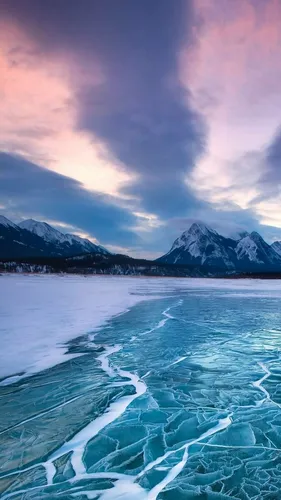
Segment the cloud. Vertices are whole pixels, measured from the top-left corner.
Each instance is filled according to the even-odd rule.
[[[280,15],[279,2],[240,0],[236,2],[203,0],[152,1],[122,0],[95,2],[91,0],[49,0],[43,3],[32,0],[10,0],[0,4],[0,62],[4,77],[0,82],[0,148],[8,154],[4,162],[13,164],[14,177],[8,187],[5,204],[20,215],[28,213],[71,226],[98,239],[103,243],[152,253],[166,249],[178,229],[176,221],[204,220],[215,225],[256,226],[269,206],[261,208],[262,181],[268,168],[264,155],[279,123],[276,110],[281,106],[278,84],[281,76],[279,19]],[[26,188],[26,195],[13,187],[17,182]],[[44,193],[48,193],[53,203],[48,203]],[[49,186],[46,192],[39,183]],[[65,181],[66,189],[60,192]]]
[[[265,172],[262,178],[262,182],[265,187],[265,191],[269,192],[268,191],[269,187],[271,195],[275,195],[280,194],[281,172],[280,166],[281,164],[281,129],[280,126],[272,141],[267,148],[265,152],[265,159],[267,167]]]
[[[260,212],[253,204],[265,188],[263,181],[268,166],[264,158],[265,149],[271,142],[280,123],[279,111],[281,104],[279,82],[281,78],[281,64],[280,60],[281,40],[280,24],[281,18],[281,3],[274,0],[262,1],[240,0],[236,2],[222,1],[199,0],[195,3],[197,15],[201,20],[195,29],[196,45],[183,47],[179,59],[179,72],[181,81],[191,93],[193,106],[205,117],[208,129],[208,138],[205,155],[200,158],[187,180],[199,197],[212,203],[220,204],[223,210],[225,204],[232,203],[243,209],[250,208],[259,216]],[[271,162],[273,170],[277,170],[277,165]]]
[[[155,213],[160,218],[188,212],[191,207],[202,205],[183,181],[186,175],[195,165],[204,148],[205,130],[204,123],[200,115],[187,105],[188,93],[178,84],[177,69],[177,52],[184,37],[188,44],[192,43],[193,1],[179,1],[175,3],[165,0],[158,2],[127,0],[100,3],[84,0],[82,5],[71,0],[66,4],[60,0],[39,6],[37,2],[26,0],[19,4],[12,1],[1,9],[6,22],[17,23],[27,36],[30,52],[40,54],[44,69],[47,62],[63,68],[63,76],[59,81],[65,94],[62,98],[52,95],[52,101],[63,101],[67,103],[62,122],[56,130],[56,140],[48,138],[43,141],[50,159],[45,166],[83,182],[87,187],[138,199],[139,210]],[[183,13],[188,12],[189,25],[187,29]],[[54,90],[54,83],[50,80],[45,84]],[[53,68],[49,74],[56,75]]]
[[[0,23],[0,64],[1,68],[0,91],[0,111],[1,115],[0,130],[0,150],[23,155],[28,159],[59,173],[72,177],[88,188],[112,194],[116,194],[120,185],[131,177],[125,173],[123,166],[113,156],[104,143],[94,135],[76,129],[77,113],[77,104],[72,74],[76,74],[77,66],[72,55],[63,54],[59,51],[53,54],[46,54],[42,49],[23,28],[3,20]],[[84,83],[90,78],[92,86],[99,86],[103,78],[99,67],[92,62],[91,74],[80,73],[80,81]]]
[[[26,160],[21,157],[12,156],[4,153],[0,153],[0,192],[1,200],[7,212],[16,214],[21,217],[32,217],[44,220],[54,220],[73,227],[78,231],[90,234],[103,244],[119,245],[125,247],[140,245],[142,241],[131,228],[136,225],[137,217],[118,204],[119,200],[112,196],[95,192],[90,192],[84,189],[82,184],[73,179],[50,171]]]
[[[179,1],[176,7],[173,3],[164,1],[160,3],[143,2],[141,6],[134,2],[126,2],[126,18],[115,17],[110,35],[100,34],[99,46],[101,46],[103,72],[105,76],[104,84],[97,88],[91,85],[79,87],[79,129],[92,133],[103,141],[112,153],[125,167],[127,172],[134,175],[119,192],[138,199],[140,210],[151,212],[162,218],[176,214],[187,213],[191,207],[202,205],[184,182],[185,174],[192,169],[204,149],[205,129],[201,116],[193,110],[191,106],[187,106],[188,92],[183,90],[177,80],[176,52],[184,32],[181,17],[183,10],[183,3]],[[112,38],[118,46],[118,58],[114,61],[114,52],[108,44]],[[189,13],[192,20],[192,2],[187,2]],[[121,30],[123,36],[114,40]],[[169,28],[163,29],[166,24]]]
[[[281,173],[280,169],[281,161],[281,129],[279,127],[271,142],[267,146],[260,154],[261,161],[263,162],[263,171],[258,184],[258,193],[256,197],[252,202],[252,206],[253,208],[259,216],[261,223],[281,228],[281,217],[280,213],[281,197]]]

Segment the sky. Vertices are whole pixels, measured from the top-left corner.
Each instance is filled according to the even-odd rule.
[[[155,258],[167,252],[175,238],[195,221],[202,221],[228,237],[242,231],[258,231],[269,243],[281,237],[281,88],[281,0],[49,0],[45,3],[34,0],[0,0],[0,213],[16,222],[29,218],[45,221],[61,230],[85,236],[115,252],[128,253],[133,256]]]

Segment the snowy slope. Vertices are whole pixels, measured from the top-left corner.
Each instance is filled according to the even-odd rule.
[[[18,226],[3,216],[0,216],[0,257],[5,259],[23,257],[66,257],[88,253],[111,254],[104,248],[95,244],[88,240],[72,234],[64,234],[44,222],[39,222],[31,219],[21,222]]]
[[[82,238],[76,235],[75,235],[67,233],[64,235],[66,240],[67,241],[72,245],[77,244],[82,245],[82,246],[86,252],[93,253],[99,253],[105,255],[110,254],[110,252],[102,246],[101,245],[97,245],[91,242],[90,240]]]
[[[166,263],[175,264],[196,264],[216,267],[222,269],[232,269],[235,267],[236,257],[234,250],[236,242],[230,238],[226,238],[220,235],[213,229],[201,223],[193,223],[187,232],[186,230],[180,237],[176,239],[170,251],[158,260]]]
[[[277,254],[281,256],[281,241],[275,241],[271,246],[271,247]]]
[[[18,226],[3,216],[0,216],[0,257],[5,258],[30,257],[39,257],[48,255],[49,249],[44,240],[35,234],[33,234]]]
[[[249,259],[251,262],[262,263],[262,262],[258,257],[258,247],[257,245],[251,237],[251,235],[249,235],[244,238],[238,242],[238,244],[236,248],[236,253],[239,260],[245,259]]]
[[[92,252],[105,254],[110,253],[102,247],[91,242],[91,241],[72,234],[65,234],[57,230],[45,222],[40,222],[32,219],[28,219],[20,223],[19,226],[43,238],[47,243],[51,243],[56,246],[57,252],[60,255],[75,255]]]
[[[23,221],[18,224],[21,228],[25,229],[41,237],[45,240],[50,242],[54,242],[65,243],[66,239],[64,234],[51,227],[50,225],[44,222],[39,222],[33,219],[29,219]]]
[[[224,237],[211,228],[201,223],[195,223],[175,241],[170,251],[158,260],[162,262],[173,264],[199,264],[208,267],[231,270],[243,271],[260,270],[281,270],[281,257],[276,251],[277,245],[269,246],[257,232],[253,232],[250,234],[244,232],[239,239],[232,239]],[[280,244],[280,253],[281,255],[281,242]]]
[[[2,215],[0,215],[0,225],[7,228],[16,228],[17,226],[12,222],[4,216]]]
[[[252,233],[243,238],[239,241],[235,250],[236,252],[237,258],[240,264],[243,263],[244,267],[248,267],[250,264],[261,267],[273,268],[281,267],[281,257],[271,246],[266,243],[260,235],[256,232],[252,232]]]

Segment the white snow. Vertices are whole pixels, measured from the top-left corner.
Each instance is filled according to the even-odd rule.
[[[200,258],[202,266],[209,257],[223,260],[228,267],[233,267],[229,259],[227,252],[218,240],[219,236],[216,231],[201,223],[193,223],[187,232],[186,230],[180,237],[176,239],[170,251],[165,255],[167,256],[172,253],[177,249],[181,252],[175,257],[174,262],[175,263],[182,257],[181,253],[188,252],[191,257]],[[206,248],[212,246],[212,251],[211,255],[206,253]]]
[[[161,280],[143,278],[137,279],[122,277],[106,277],[94,276],[85,278],[81,276],[37,275],[1,275],[0,280],[0,292],[1,296],[0,309],[0,336],[1,340],[0,359],[0,378],[22,372],[29,374],[37,372],[67,360],[65,342],[82,334],[91,332],[112,316],[121,313],[147,297],[138,295],[132,295],[131,292],[136,291],[136,285],[140,284],[151,293],[155,290],[155,295],[164,288],[168,290],[168,282],[163,288]],[[5,381],[10,383],[16,379]]]
[[[185,278],[160,278],[96,276],[22,275],[0,275],[0,292],[1,296],[0,307],[0,337],[1,341],[0,358],[0,377],[9,377],[24,371],[28,374],[37,372],[67,360],[65,342],[80,335],[92,332],[109,318],[125,311],[140,301],[159,297],[160,292],[170,293],[175,290],[200,290],[209,294],[215,291],[229,290],[236,294],[240,289],[246,296],[252,296],[257,291],[261,291],[272,296],[281,298],[281,282],[277,280],[241,280]],[[17,379],[8,379],[7,384]],[[169,315],[166,309],[165,319]]]
[[[68,240],[64,234],[50,226],[50,225],[44,222],[40,222],[32,219],[28,219],[23,221],[19,223],[19,227],[27,230],[41,237],[46,241],[63,243]]]
[[[281,256],[281,242],[279,241],[275,241],[271,246],[272,249]]]
[[[272,246],[268,245],[258,233],[253,232],[241,240],[236,247],[236,251],[238,259],[248,258],[250,261],[255,262],[260,264],[267,263],[279,266],[281,265],[280,255],[276,251]]]
[[[22,242],[15,240],[12,241],[16,243],[17,243],[23,246],[28,246]]]
[[[97,327],[104,323],[107,318],[120,313],[144,298],[139,296],[129,294],[134,284],[130,278],[101,277],[47,276],[2,275],[0,279],[0,292],[1,296],[0,309],[0,336],[1,340],[0,359],[0,378],[24,371],[29,374],[38,372],[68,359],[64,354],[67,349],[63,344],[69,340],[78,336],[92,331]]]
[[[18,228],[17,227],[15,224],[5,217],[1,215],[0,216],[0,225],[2,225],[6,227]]]
[[[255,243],[251,237],[251,235],[248,235],[239,242],[236,248],[237,259],[241,259],[246,256],[248,257],[250,261],[258,263],[264,263],[258,259],[257,256],[257,252],[258,248],[256,243]]]
[[[90,240],[82,238],[76,235],[68,233],[64,234],[51,226],[45,222],[42,222],[31,219],[27,219],[19,223],[19,227],[27,230],[43,238],[46,242],[50,242],[56,244],[64,244],[68,243],[70,245],[78,244],[85,248],[88,251],[101,251],[101,253],[108,253],[104,248],[94,244]]]

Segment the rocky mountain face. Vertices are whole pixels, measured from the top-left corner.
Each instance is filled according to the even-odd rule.
[[[176,264],[203,265],[207,268],[230,271],[260,271],[281,270],[281,242],[280,245],[280,255],[276,250],[277,244],[268,245],[257,232],[247,233],[242,234],[240,239],[227,238],[219,234],[211,228],[201,223],[195,223],[177,239],[176,239],[169,252],[157,260],[164,263]]]
[[[246,270],[252,266],[256,268],[275,269],[281,269],[281,256],[275,251],[273,247],[266,243],[260,235],[256,232],[252,232],[252,233],[241,239],[238,243],[236,248],[236,252],[238,260],[238,264],[246,269]]]
[[[65,234],[57,230],[45,222],[39,222],[32,219],[29,219],[19,223],[19,227],[23,228],[41,237],[44,241],[53,245],[57,254],[62,256],[69,255],[77,255],[85,253],[95,253],[108,254],[109,252],[104,248],[91,242],[90,240],[82,238],[76,235],[66,233]]]
[[[281,241],[275,241],[271,246],[272,249],[281,256]]]
[[[39,222],[31,219],[24,221],[17,225],[12,222],[3,216],[0,216],[0,258],[37,257],[64,257],[90,253],[92,252],[105,255],[110,253],[106,249],[101,246],[95,244],[88,240],[72,234],[64,234],[44,222]]]

